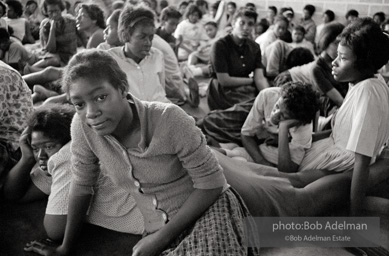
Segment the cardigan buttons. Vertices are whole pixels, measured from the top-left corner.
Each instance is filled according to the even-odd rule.
[[[165,224],[168,218],[166,213],[163,213],[162,216],[165,221]]]
[[[153,201],[153,205],[156,206],[157,206],[157,201],[154,197]]]
[[[137,187],[140,187],[140,183],[138,181],[134,181],[134,185]]]

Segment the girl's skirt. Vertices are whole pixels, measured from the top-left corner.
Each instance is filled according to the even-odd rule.
[[[180,255],[178,256],[186,255],[190,256],[197,255],[209,255],[220,256],[229,255],[233,256],[246,255],[259,255],[259,238],[254,221],[249,215],[248,210],[240,196],[234,190],[230,188],[222,194],[219,198],[197,221],[194,225],[183,232],[161,255],[167,256]],[[248,248],[248,244],[256,246]],[[245,225],[245,221],[250,224]]]

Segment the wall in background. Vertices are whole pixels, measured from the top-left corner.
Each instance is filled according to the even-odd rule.
[[[306,4],[312,4],[317,8],[313,18],[317,24],[322,24],[321,20],[322,14],[325,10],[329,9],[335,12],[337,20],[343,23],[345,22],[344,16],[348,10],[353,9],[357,10],[361,17],[368,16],[372,17],[376,12],[383,11],[389,19],[389,0],[286,0],[288,1],[280,0],[235,0],[235,3],[239,6],[244,6],[248,2],[252,2],[257,6],[257,10],[261,18],[265,17],[268,6],[275,6],[279,9],[282,7],[292,7],[295,12],[295,19],[296,21],[301,18],[302,10]],[[170,0],[169,3],[177,4],[181,2],[181,0]],[[213,0],[208,0],[208,3],[216,2]]]

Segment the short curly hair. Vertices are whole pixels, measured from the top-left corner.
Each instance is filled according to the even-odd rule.
[[[312,15],[314,14],[316,10],[315,6],[314,6],[310,4],[309,4],[305,6],[303,10],[305,10],[309,12],[310,16],[314,16]]]
[[[62,89],[65,93],[69,94],[70,87],[76,80],[81,79],[87,79],[93,81],[106,81],[110,83],[115,89],[119,89],[123,91],[127,92],[129,88],[127,77],[123,70],[119,66],[115,59],[109,54],[105,51],[98,50],[94,49],[90,49],[81,52],[73,56],[70,60],[68,64],[65,68],[64,73],[62,79]]]
[[[190,4],[187,8],[184,16],[187,20],[190,14],[191,15],[197,12],[199,16],[199,19],[202,19],[203,14],[200,8],[195,4]]]
[[[128,42],[130,37],[135,30],[137,26],[141,24],[144,25],[150,25],[154,27],[154,22],[155,16],[153,11],[147,6],[143,3],[135,5],[127,5],[121,13],[119,18],[118,29],[118,34],[119,38],[123,43]]]
[[[285,65],[287,69],[290,69],[297,66],[301,66],[303,65],[311,62],[314,61],[314,56],[311,51],[307,48],[303,47],[296,47],[288,54]]]
[[[88,14],[88,15],[91,19],[96,21],[96,25],[101,28],[104,29],[106,28],[105,20],[103,11],[98,5],[94,4],[82,4],[80,8]]]
[[[325,25],[319,35],[318,44],[318,48],[320,52],[325,51],[329,46],[332,42],[336,42],[338,41],[337,37],[341,34],[345,26],[342,24],[338,22],[333,21],[326,24]]]
[[[329,22],[334,21],[335,17],[335,13],[331,10],[327,10],[322,14],[327,15],[328,19],[329,17]]]
[[[244,7],[240,7],[235,13],[232,19],[232,23],[235,23],[238,18],[243,17],[253,18],[255,23],[257,22],[258,14],[257,12],[250,8]]]
[[[21,17],[23,14],[23,6],[20,1],[14,0],[7,0],[6,3],[9,6],[7,7],[12,7],[17,17]]]
[[[65,9],[65,5],[63,1],[61,0],[44,0],[43,5],[42,3],[41,10],[43,15],[48,16],[47,11],[47,6],[50,5],[55,5],[59,6],[61,11],[64,11]]]
[[[180,19],[182,16],[182,14],[178,11],[176,7],[172,6],[167,6],[169,7],[166,7],[161,11],[160,18],[161,21],[166,21],[170,18],[176,19]]]
[[[308,124],[315,118],[316,113],[319,109],[319,93],[314,90],[310,84],[299,82],[290,82],[281,86],[281,95],[286,109],[292,114],[293,118],[299,120],[303,125]]]
[[[75,113],[74,107],[68,104],[43,104],[35,109],[35,110],[29,119],[27,125],[31,128],[32,132],[41,132],[51,139],[59,140],[63,146],[71,140],[70,128],[72,120]]]
[[[368,74],[373,74],[384,65],[388,62],[389,56],[389,37],[383,33],[378,24],[371,18],[368,17],[359,19],[348,25],[338,37],[341,45],[351,48],[357,58],[355,66],[358,71]]]

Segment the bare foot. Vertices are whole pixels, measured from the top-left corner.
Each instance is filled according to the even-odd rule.
[[[53,96],[57,96],[59,94],[55,92],[48,89],[47,89],[41,85],[34,85],[33,89],[33,93],[32,97],[33,99],[33,103],[40,102],[38,101],[43,101]]]

